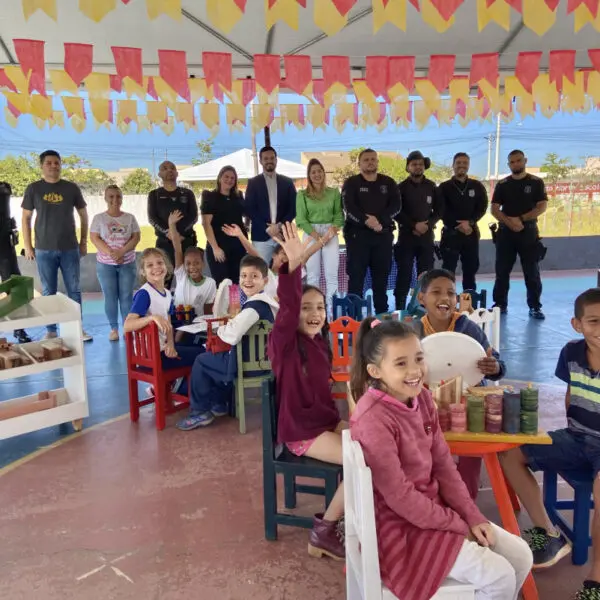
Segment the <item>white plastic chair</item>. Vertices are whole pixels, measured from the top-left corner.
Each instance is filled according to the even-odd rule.
[[[496,307],[490,309],[477,309],[467,317],[481,327],[486,335],[493,349],[499,352],[500,348],[500,308]]]
[[[400,600],[382,584],[379,565],[371,471],[366,465],[360,443],[351,440],[349,429],[342,432],[343,448],[344,488],[345,504],[345,535],[347,600]],[[475,596],[472,586],[459,583],[448,578],[430,600],[474,600]]]

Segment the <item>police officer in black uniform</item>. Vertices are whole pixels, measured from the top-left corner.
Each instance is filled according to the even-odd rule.
[[[479,246],[480,232],[478,226],[478,222],[486,213],[488,206],[488,199],[487,192],[482,183],[467,176],[470,164],[470,157],[465,152],[459,152],[454,156],[453,163],[454,176],[439,185],[440,205],[443,227],[440,246],[443,262],[443,268],[455,273],[459,258],[462,266],[462,278],[463,290],[476,290],[476,275],[479,268]]]
[[[12,276],[21,274],[19,269],[15,247],[18,243],[18,232],[15,219],[11,217],[10,208],[10,199],[12,192],[10,185],[5,182],[0,182],[0,276],[3,282]],[[14,337],[21,343],[27,343],[31,341],[24,329],[14,330]]]
[[[425,172],[431,165],[431,160],[419,151],[413,151],[407,156],[406,169],[410,176],[398,184],[402,200],[402,209],[396,218],[399,226],[399,234],[397,243],[394,249],[394,254],[398,272],[395,290],[396,310],[405,310],[407,296],[410,288],[414,262],[416,258],[418,274],[431,270],[434,265],[434,229],[439,217],[439,198],[436,184],[425,177]]]
[[[547,196],[543,180],[526,172],[527,159],[521,150],[513,150],[508,157],[508,164],[512,174],[498,182],[493,194],[491,214],[500,222],[496,237],[496,278],[493,293],[494,302],[504,315],[507,311],[508,299],[511,272],[518,255],[521,262],[527,293],[527,300],[530,318],[545,319],[541,302],[542,285],[539,267],[539,262],[543,256],[544,249],[539,236],[537,218],[547,210]]]

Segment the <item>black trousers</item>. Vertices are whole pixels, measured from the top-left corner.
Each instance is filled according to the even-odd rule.
[[[221,263],[216,260],[211,246],[207,243],[206,256],[210,270],[211,276],[216,282],[217,286],[225,279],[229,279],[235,284],[239,284],[240,266],[240,261],[247,254],[240,242],[236,245],[226,246],[221,247],[225,254],[225,261]]]
[[[480,266],[479,255],[479,231],[475,229],[471,235],[466,235],[453,229],[444,228],[442,232],[440,247],[442,255],[443,264],[443,268],[455,273],[460,258],[462,269],[462,284],[463,290],[476,290],[476,275]]]
[[[171,242],[167,237],[157,236],[156,247],[162,250],[166,253],[168,257],[171,262],[172,267],[176,266],[175,265],[175,254],[173,246]],[[193,236],[189,236],[182,239],[182,250],[184,254],[186,250],[190,247],[197,246],[197,238],[194,231]]]
[[[393,232],[389,231],[383,231],[379,233],[369,230],[351,231],[345,231],[346,249],[347,253],[346,262],[346,271],[349,278],[348,293],[362,297],[367,268],[370,269],[374,302],[374,307],[376,314],[388,313],[387,284],[391,268],[392,258]]]
[[[429,231],[425,235],[417,236],[411,233],[406,233],[401,231],[397,243],[394,248],[394,255],[398,271],[395,289],[396,306],[396,310],[404,310],[406,306],[406,301],[410,288],[415,258],[417,263],[417,275],[430,270],[434,267],[434,243],[433,232]]]
[[[496,259],[495,264],[496,278],[493,293],[494,304],[505,308],[508,304],[508,295],[510,284],[510,275],[518,255],[520,259],[527,291],[527,302],[530,309],[538,309],[542,306],[541,302],[542,284],[539,267],[539,247],[538,243],[539,235],[537,225],[531,224],[526,226],[521,232],[515,232],[504,226],[499,227],[496,239]]]
[[[2,245],[0,248],[0,278],[4,281],[11,277],[13,275],[20,275],[21,273],[19,267],[15,249],[13,245],[8,246]],[[15,330],[15,336],[19,333],[24,330]]]

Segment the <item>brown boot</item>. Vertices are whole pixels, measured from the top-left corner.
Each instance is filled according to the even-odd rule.
[[[323,519],[323,514],[319,513],[314,516],[313,521],[313,526],[309,537],[308,552],[310,556],[319,558],[325,555],[330,557],[335,560],[345,560],[344,532],[340,525],[340,521],[329,521]]]

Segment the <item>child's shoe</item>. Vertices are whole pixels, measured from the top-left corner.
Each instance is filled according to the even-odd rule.
[[[203,414],[195,415],[191,415],[177,423],[176,427],[183,431],[189,431],[201,427],[207,426],[211,424],[214,420],[214,416],[212,412],[208,412]]]
[[[535,527],[524,532],[525,536],[528,538],[528,542],[533,554],[533,569],[544,569],[552,566],[570,553],[572,549],[570,544],[562,533],[559,532],[557,536],[551,535],[543,528]]]
[[[215,405],[211,408],[211,412],[214,416],[215,417],[223,417],[228,415],[229,411],[227,406],[223,404],[224,405]]]
[[[581,589],[577,593],[574,598],[574,600],[600,600],[600,583],[595,581],[589,580],[585,580]]]
[[[337,560],[345,560],[344,533],[339,521],[329,521],[323,519],[323,514],[319,513],[314,516],[313,521],[313,527],[309,536],[308,552],[310,556],[319,558],[325,555]]]

